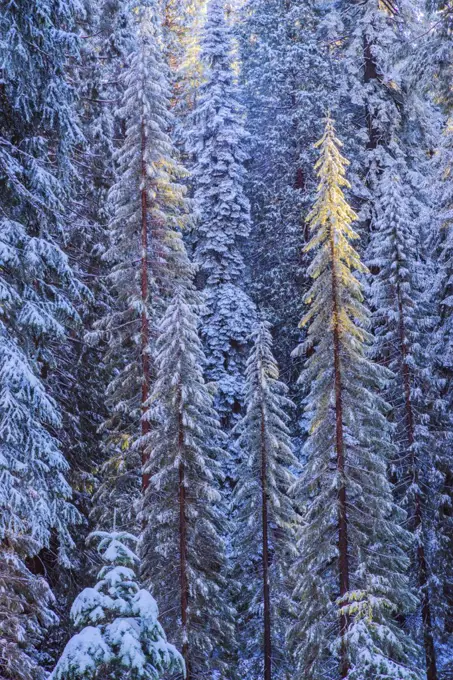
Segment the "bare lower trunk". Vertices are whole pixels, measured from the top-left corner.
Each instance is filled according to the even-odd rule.
[[[419,479],[418,462],[414,454],[415,434],[414,420],[411,393],[411,380],[410,371],[407,361],[408,349],[405,329],[401,291],[398,285],[397,291],[399,318],[399,335],[402,364],[402,375],[403,379],[405,411],[408,443],[411,453],[410,457],[412,481],[417,491],[414,501],[414,514],[412,527],[413,531],[419,535],[416,558],[418,571],[418,578],[421,596],[422,615],[426,669],[427,680],[437,680],[437,668],[433,632],[431,608],[428,580],[428,569],[424,545],[423,528],[423,513],[422,500],[419,488]]]
[[[347,496],[344,476],[345,468],[343,420],[343,408],[340,351],[340,338],[338,296],[338,285],[336,271],[336,257],[333,231],[331,233],[332,283],[333,313],[334,376],[335,390],[335,414],[336,418],[335,429],[336,456],[337,470],[341,482],[338,494],[338,539],[339,561],[339,579],[340,595],[342,599],[349,590],[348,530],[347,521]],[[345,636],[349,623],[349,617],[343,614],[340,618],[340,634],[342,639],[341,650],[341,659],[340,674],[343,679],[347,676],[349,667]]]
[[[261,409],[261,481],[262,503],[262,558],[263,578],[264,644],[264,680],[271,680],[272,664],[271,627],[270,596],[269,569],[268,521],[267,475],[267,467],[265,437],[265,423],[263,407]]]
[[[141,411],[142,416],[141,423],[141,432],[142,436],[146,435],[150,429],[150,423],[143,418],[147,409],[146,405],[149,397],[150,381],[149,333],[148,304],[148,235],[147,212],[146,171],[145,157],[146,147],[146,135],[144,125],[142,121],[141,144],[141,296],[142,302],[141,325],[141,352],[142,374]],[[143,446],[142,453],[142,491],[145,492],[149,484],[149,473],[145,472],[147,462],[145,450]]]
[[[364,60],[364,82],[369,83],[373,81],[378,82],[378,76],[375,58],[372,52],[372,48],[369,41],[365,36],[363,48]],[[379,137],[379,133],[374,123],[373,114],[367,105],[365,110],[365,114],[368,132],[368,136],[367,149],[376,149],[380,141]]]
[[[181,608],[181,620],[183,637],[182,652],[186,667],[186,673],[185,680],[192,680],[190,661],[188,633],[188,605],[189,593],[187,569],[187,535],[185,469],[183,457],[184,441],[182,414],[180,409],[179,416],[179,423],[178,446],[180,454],[179,473],[179,528],[180,550],[180,586]],[[181,397],[178,402],[181,404]]]

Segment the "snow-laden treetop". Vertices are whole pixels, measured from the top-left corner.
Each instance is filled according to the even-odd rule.
[[[75,626],[82,630],[70,639],[49,680],[66,680],[78,678],[102,678],[129,680],[141,679],[158,680],[168,671],[184,673],[184,661],[174,646],[167,642],[166,636],[158,620],[158,608],[155,600],[149,592],[138,585],[136,571],[139,560],[133,549],[138,539],[127,532],[97,532],[91,534],[89,539],[99,538],[98,550],[105,564],[99,572],[97,584],[92,588],[86,588],[78,595],[71,609],[71,618]]]

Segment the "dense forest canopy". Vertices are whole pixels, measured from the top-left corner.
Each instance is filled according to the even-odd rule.
[[[4,0],[0,5],[0,680],[452,680],[453,667],[453,4],[442,0],[54,0]]]

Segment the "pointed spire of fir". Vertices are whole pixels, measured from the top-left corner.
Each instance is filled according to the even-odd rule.
[[[367,359],[369,314],[357,274],[367,272],[351,242],[359,237],[351,226],[356,215],[346,201],[344,189],[350,187],[345,175],[348,162],[342,155],[332,120],[327,117],[325,132],[318,144],[320,156],[316,166],[319,182],[316,200],[308,219],[312,237],[305,249],[314,254],[309,271],[314,283],[304,299],[310,308],[301,323],[308,326],[307,342],[296,350],[297,354],[311,352],[300,380],[311,385],[304,410],[308,425],[308,438],[305,445],[306,467],[295,487],[298,501],[306,507],[298,543],[299,556],[294,569],[295,586],[294,597],[299,603],[298,619],[290,634],[298,661],[298,678],[310,677],[316,679],[335,673],[339,663],[340,677],[401,680],[419,678],[411,664],[414,647],[409,637],[397,622],[396,617],[416,606],[405,573],[408,564],[407,551],[411,535],[401,527],[406,516],[392,501],[392,491],[386,477],[389,451],[389,427],[384,416],[387,406],[379,394],[389,377],[388,372]]]
[[[234,537],[235,575],[241,585],[239,596],[239,641],[242,675],[250,679],[279,677],[292,669],[291,659],[285,648],[285,635],[289,619],[291,592],[288,575],[295,552],[295,533],[298,517],[288,491],[295,480],[294,473],[299,467],[292,450],[288,411],[294,406],[287,396],[287,388],[279,379],[279,371],[272,353],[272,338],[268,322],[262,322],[254,329],[252,350],[247,362],[245,403],[246,413],[236,427],[242,462],[238,471],[238,480],[234,492]]]
[[[74,635],[67,644],[51,676],[51,680],[69,680],[94,679],[105,673],[112,679],[127,678],[131,680],[158,680],[170,672],[184,673],[184,661],[174,646],[168,643],[164,632],[158,620],[158,608],[155,600],[148,591],[140,587],[136,574],[139,559],[133,550],[138,539],[129,533],[115,531],[109,532],[93,532],[89,538],[100,538],[98,549],[104,563],[98,575],[98,581],[93,588],[85,588],[77,597],[71,609],[71,619],[80,632]]]
[[[145,579],[160,595],[165,625],[171,639],[182,649],[187,671],[187,680],[218,673],[225,676],[227,655],[234,647],[233,611],[227,599],[227,569],[223,536],[226,529],[225,511],[219,490],[222,479],[221,466],[226,455],[222,448],[223,440],[210,392],[203,379],[204,356],[197,330],[198,320],[190,301],[191,292],[179,288],[160,323],[155,355],[156,377],[147,417],[152,423],[151,431],[144,438],[149,484],[144,497],[142,515],[144,523],[142,565]]]
[[[136,32],[132,52],[120,76],[122,95],[117,113],[124,120],[125,136],[115,155],[117,180],[109,192],[111,216],[109,227],[110,243],[103,257],[108,267],[107,283],[111,291],[112,306],[98,323],[94,335],[107,341],[106,361],[111,377],[107,392],[110,417],[104,427],[109,437],[111,460],[105,483],[98,494],[99,524],[104,527],[112,508],[116,506],[125,512],[124,522],[134,521],[132,497],[139,495],[141,461],[130,452],[131,444],[140,435],[146,435],[149,425],[143,417],[151,387],[152,368],[151,364],[152,338],[167,301],[172,296],[176,283],[186,279],[191,269],[181,235],[181,227],[186,223],[188,211],[181,180],[185,173],[176,159],[177,155],[169,131],[174,121],[170,113],[170,93],[168,69],[162,56],[158,6],[144,0],[134,10]],[[140,485],[146,488],[147,478],[143,473]]]

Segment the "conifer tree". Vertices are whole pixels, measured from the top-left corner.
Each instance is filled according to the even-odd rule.
[[[105,285],[106,264],[101,260],[107,244],[107,193],[114,180],[113,152],[116,141],[121,137],[120,126],[114,119],[114,103],[119,95],[118,73],[125,60],[124,50],[114,44],[112,33],[121,13],[117,2],[108,0],[95,3],[86,0],[81,3],[77,22],[80,50],[79,58],[71,60],[68,77],[77,95],[76,103],[82,135],[74,154],[75,178],[66,210],[70,227],[65,234],[65,249],[78,274],[90,289],[90,294],[75,302],[83,329],[91,328],[95,320],[104,315],[111,301]],[[74,560],[71,566],[80,576],[76,584],[69,570],[54,569],[51,552],[45,556],[45,567],[53,583],[53,587],[62,616],[59,624],[46,639],[46,651],[57,656],[70,631],[69,605],[81,587],[87,583],[91,553],[85,549],[85,539],[90,530],[89,514],[92,509],[92,492],[99,484],[99,473],[105,458],[103,438],[99,428],[106,419],[105,396],[108,377],[101,345],[91,346],[80,327],[66,335],[65,343],[58,347],[57,370],[50,372],[50,382],[58,392],[57,399],[62,406],[61,441],[70,466],[68,481],[74,491],[74,503],[86,520],[75,536]],[[129,24],[129,42],[132,32]]]
[[[452,381],[453,373],[453,348],[452,344],[453,332],[452,312],[453,302],[453,198],[451,182],[451,175],[453,167],[453,123],[449,118],[442,136],[437,154],[434,158],[434,170],[437,181],[433,192],[433,210],[437,216],[434,225],[432,249],[434,277],[430,300],[435,309],[434,343],[431,367],[433,371],[433,377],[438,379],[443,411],[441,421],[434,424],[434,441],[440,451],[437,462],[440,474],[440,482],[437,494],[438,502],[438,511],[435,518],[436,536],[436,559],[433,568],[443,606],[442,616],[443,624],[440,631],[443,642],[448,648],[453,632],[453,582],[449,575],[453,573],[452,557],[453,553],[453,461],[451,453],[453,449],[452,433],[453,393]]]
[[[81,118],[85,138],[84,153],[84,171],[80,179],[81,185],[71,246],[79,263],[83,261],[83,268],[88,275],[94,301],[83,309],[84,327],[88,330],[111,313],[115,305],[112,287],[108,278],[110,262],[105,255],[109,245],[109,226],[114,208],[108,194],[118,177],[115,157],[124,142],[124,112],[121,103],[126,87],[124,72],[130,56],[136,46],[136,31],[137,15],[133,12],[134,3],[115,0],[102,0],[98,3],[87,3],[87,12],[84,18],[81,62],[78,66],[78,85],[81,96]],[[103,425],[110,414],[105,402],[105,396],[114,365],[105,356],[109,341],[107,337],[97,338],[89,332],[79,350],[83,354],[77,362],[78,382],[74,387],[80,386],[85,402],[92,396],[104,408],[86,406],[84,426],[86,431],[88,412],[96,421],[96,437],[90,448],[92,468],[99,470],[102,485],[99,493],[103,496],[109,483],[116,488],[115,494],[119,497],[128,490],[134,493],[135,481],[131,483],[133,464],[125,466],[126,490],[122,486],[122,464],[126,456],[122,449],[112,460],[112,448],[103,433]],[[106,509],[95,494],[91,507],[91,522],[103,526],[102,513],[110,514],[113,506]],[[88,477],[89,481],[97,487],[100,481]],[[83,437],[78,439],[79,451],[83,445]]]
[[[123,142],[124,128],[120,102],[124,95],[125,83],[121,77],[135,44],[136,17],[132,3],[115,0],[102,0],[98,3],[87,3],[87,9],[82,28],[83,35],[81,59],[77,69],[78,87],[81,97],[80,108],[85,142],[83,150],[83,172],[80,178],[80,196],[77,204],[75,224],[71,233],[71,248],[78,262],[87,274],[94,300],[82,309],[84,327],[88,330],[110,313],[115,304],[107,277],[110,265],[104,256],[109,245],[109,227],[113,208],[108,198],[112,186],[118,178],[114,155]],[[75,362],[79,371],[74,389],[80,389],[84,407],[84,431],[78,438],[78,455],[87,444],[87,432],[93,436],[89,448],[91,469],[99,472],[97,480],[86,474],[87,482],[99,486],[99,476],[104,484],[106,480],[102,466],[107,460],[108,467],[112,451],[103,436],[103,425],[110,414],[105,402],[105,395],[111,375],[112,365],[105,360],[107,338],[91,343],[89,334],[73,352],[80,357]],[[92,512],[91,520],[96,524],[99,517],[100,508],[97,502],[89,502],[86,512]],[[96,429],[94,437],[90,430],[89,415],[93,419]],[[114,481],[119,482],[120,477],[117,473]]]
[[[431,141],[426,138],[432,128],[427,123],[432,114],[427,101],[421,101],[419,79],[408,66],[408,62],[416,60],[408,47],[415,28],[415,16],[413,3],[404,0],[396,4],[391,1],[377,2],[366,0],[356,13],[348,3],[342,5],[342,21],[339,25],[340,34],[348,34],[348,39],[342,42],[338,52],[345,60],[345,67],[342,72],[344,105],[349,110],[345,120],[345,133],[355,173],[354,192],[360,206],[360,218],[364,226],[364,247],[366,247],[379,198],[379,181],[382,171],[398,157],[400,165],[404,161],[407,167],[404,175],[413,188],[423,183],[423,154]],[[352,128],[355,132],[346,132]],[[404,23],[404,30],[399,29]]]
[[[424,94],[421,80],[413,64],[417,63],[417,54],[410,41],[422,30],[414,4],[403,0],[395,4],[392,0],[366,0],[357,8],[346,2],[339,5],[340,13],[334,13],[338,27],[337,36],[348,36],[339,38],[338,58],[344,60],[344,67],[341,72],[341,104],[346,111],[343,128],[353,162],[354,190],[360,209],[360,218],[364,225],[364,243],[366,248],[379,197],[379,179],[384,169],[396,159],[407,166],[404,179],[411,184],[415,196],[421,203],[419,209],[424,210],[420,188],[424,180],[425,155],[432,147],[433,121],[437,121],[437,114]]]
[[[369,251],[370,265],[377,272],[371,283],[376,356],[392,370],[394,375],[387,388],[387,399],[391,403],[397,427],[396,438],[397,448],[393,465],[400,499],[408,513],[408,525],[416,537],[412,560],[413,569],[420,596],[427,679],[434,680],[438,676],[434,635],[435,621],[435,581],[442,583],[446,577],[442,574],[432,578],[432,531],[437,532],[433,542],[442,544],[441,527],[433,524],[437,503],[442,504],[441,479],[448,467],[448,445],[441,429],[447,408],[442,404],[441,383],[436,378],[426,330],[430,327],[431,310],[424,292],[426,265],[420,258],[421,245],[417,217],[411,198],[409,185],[399,173],[397,163],[383,170],[380,182],[380,192]]]
[[[417,76],[423,85],[426,93],[430,93],[435,98],[436,102],[441,104],[448,116],[453,112],[453,98],[451,88],[451,84],[453,73],[453,49],[452,45],[453,19],[453,10],[449,2],[442,0],[428,0],[425,4],[426,10],[426,28],[424,32],[419,32],[421,45],[418,45],[415,53],[416,59],[415,63]]]
[[[15,544],[9,541],[9,546],[1,551],[2,564],[0,570],[0,669],[3,678],[19,678],[25,680],[32,680],[44,678],[45,674],[40,661],[43,657],[39,653],[44,631],[57,623],[58,619],[55,613],[55,598],[45,579],[32,573],[26,566],[23,560],[23,547],[18,539]]]
[[[230,429],[237,418],[243,403],[245,357],[247,341],[255,314],[254,306],[246,291],[246,273],[242,252],[242,248],[250,232],[249,204],[244,192],[245,170],[245,135],[243,125],[243,110],[239,103],[232,67],[232,45],[230,31],[226,23],[222,0],[211,0],[203,35],[201,60],[206,68],[206,81],[200,86],[191,122],[192,129],[188,145],[194,160],[192,171],[196,220],[194,259],[199,266],[199,282],[203,291],[205,306],[201,331],[207,358],[207,376],[218,385],[217,404],[223,428]]]
[[[290,602],[291,592],[288,574],[295,552],[295,534],[298,518],[288,491],[295,480],[294,473],[299,467],[291,446],[288,410],[294,406],[287,396],[287,388],[279,379],[278,367],[272,354],[272,339],[268,322],[261,322],[253,332],[253,347],[247,363],[245,404],[246,412],[236,427],[242,459],[234,492],[234,553],[236,564],[235,574],[240,584],[239,605],[242,619],[239,623],[239,642],[242,660],[241,676],[249,678],[285,678],[293,666],[285,647],[285,636],[290,617]]]
[[[164,615],[163,620],[171,640],[181,649],[186,664],[187,680],[194,680],[203,677],[228,677],[226,658],[234,642],[233,612],[228,603],[224,536],[226,529],[226,519],[219,487],[222,480],[221,467],[226,454],[222,447],[223,440],[209,390],[203,379],[204,356],[197,332],[197,319],[187,296],[191,294],[181,289],[177,291],[162,320],[156,345],[156,378],[147,415],[152,423],[151,429],[144,438],[146,458],[149,462],[146,471],[151,480],[144,496],[142,514],[144,523],[142,564],[144,577],[159,596]]]
[[[173,101],[175,118],[177,118],[177,125],[176,130],[178,141],[184,144],[184,131],[187,122],[186,118],[193,107],[197,91],[202,78],[203,67],[199,58],[201,33],[206,11],[206,0],[185,0],[181,2],[174,0],[163,0],[161,4],[162,8],[163,36],[167,61],[170,66],[174,95]]]
[[[305,446],[306,468],[295,488],[299,502],[306,505],[298,543],[299,556],[294,568],[295,587],[294,596],[299,605],[298,620],[290,632],[298,662],[298,677],[316,680],[327,675],[358,679],[419,678],[414,657],[416,648],[396,618],[413,609],[416,601],[410,590],[405,572],[408,565],[407,553],[411,536],[402,526],[406,514],[395,505],[386,475],[390,452],[389,429],[385,416],[387,405],[379,394],[390,376],[389,372],[371,361],[367,356],[369,313],[364,303],[362,288],[356,275],[367,272],[351,242],[359,237],[351,226],[356,217],[342,191],[350,186],[345,176],[346,160],[341,155],[332,120],[328,118],[324,135],[318,144],[321,154],[316,166],[319,179],[317,198],[308,219],[312,237],[305,249],[315,252],[309,271],[313,284],[305,299],[310,307],[301,323],[308,326],[307,342],[295,351],[299,353],[311,352],[301,379],[311,385],[305,412],[308,423],[308,438]]]
[[[426,330],[431,312],[422,302],[423,293],[421,283],[427,253],[421,253],[425,245],[417,233],[424,221],[432,221],[432,213],[421,188],[430,181],[425,154],[431,150],[438,116],[426,96],[426,83],[419,67],[420,54],[415,53],[409,37],[423,32],[423,26],[416,18],[415,7],[409,2],[394,3],[385,1],[381,3],[365,2],[356,13],[350,5],[345,7],[346,26],[351,28],[351,37],[346,50],[348,97],[356,110],[353,116],[361,128],[360,135],[354,140],[355,156],[364,185],[357,193],[361,195],[361,215],[369,245],[366,251],[366,260],[375,276],[373,296],[383,296],[380,301],[373,300],[373,332],[383,340],[376,344],[374,358],[383,365],[397,366],[391,361],[400,352],[399,369],[395,369],[399,390],[386,392],[392,408],[392,419],[402,424],[396,441],[400,461],[406,461],[416,447],[431,452],[432,446],[425,446],[434,422],[429,413],[432,406],[439,416],[439,386],[426,383],[427,373],[434,369],[429,351],[415,359],[423,325]],[[413,503],[407,508],[411,525],[418,542],[425,545],[416,561],[426,565],[416,569],[424,611],[423,638],[425,649],[427,678],[436,680],[438,676],[433,638],[434,616],[429,570],[430,559],[426,552],[429,531],[433,531],[433,524],[427,517],[415,519]],[[420,469],[415,473],[422,485],[427,483],[427,476],[437,476],[434,454],[424,461],[424,474]],[[418,481],[409,482],[418,463],[395,472],[397,480],[405,479],[406,491],[417,486]],[[401,294],[407,297],[411,310],[398,309],[393,282],[401,274]],[[407,366],[415,360],[413,384],[409,387],[412,378],[406,377],[406,388],[403,387],[402,366]],[[407,401],[406,416],[402,415],[401,400],[408,390],[415,393]],[[407,322],[407,334],[415,333],[417,339],[401,341],[402,329]],[[424,395],[420,400],[415,396],[424,382]],[[396,207],[396,192],[400,195],[401,205]],[[397,331],[398,318],[402,319],[402,327]],[[408,250],[401,251],[400,238]],[[395,183],[391,178],[392,173],[399,176]],[[409,411],[414,423],[409,427]],[[442,538],[432,536],[433,544]],[[407,362],[400,354],[407,352]],[[397,344],[391,345],[390,336]],[[403,502],[399,495],[396,502]]]
[[[254,299],[278,332],[275,337],[275,354],[292,391],[299,368],[290,359],[291,350],[300,340],[300,332],[297,326],[301,311],[299,301],[309,285],[306,275],[306,259],[301,253],[307,238],[303,225],[316,184],[313,168],[314,159],[313,144],[322,132],[321,117],[327,106],[333,108],[338,86],[335,80],[335,62],[330,60],[328,46],[332,40],[324,25],[326,12],[316,5],[298,0],[249,0],[243,3],[238,13],[239,74],[246,113],[249,159],[247,165],[246,192],[251,204],[252,228],[246,261],[254,273],[250,284]]]
[[[125,526],[134,521],[134,506],[130,499],[139,495],[140,462],[130,448],[131,440],[146,433],[149,426],[142,418],[149,395],[152,370],[150,360],[152,334],[176,280],[185,276],[190,268],[179,230],[185,221],[187,212],[181,182],[183,171],[175,158],[175,151],[168,133],[172,120],[169,110],[168,72],[161,53],[157,7],[143,2],[135,14],[137,35],[133,51],[121,76],[123,93],[117,115],[125,121],[125,138],[115,154],[117,179],[108,194],[112,215],[109,227],[109,245],[103,257],[109,268],[107,283],[111,291],[113,307],[97,324],[91,338],[107,339],[108,347],[105,359],[111,374],[107,395],[111,414],[105,426],[111,446],[105,484],[101,487],[97,501],[100,526],[107,521],[104,515],[118,507],[120,524],[123,510]],[[147,479],[142,476],[141,485],[146,488]]]
[[[184,672],[184,661],[174,646],[168,643],[164,632],[158,620],[158,608],[155,600],[147,590],[140,587],[136,573],[140,561],[133,549],[138,539],[133,535],[115,530],[111,532],[94,532],[89,538],[100,538],[98,550],[104,563],[98,575],[98,581],[94,588],[85,588],[77,597],[72,606],[71,617],[74,625],[81,629],[68,642],[50,678],[54,680],[66,680],[104,676],[113,679],[120,678],[154,680],[164,677],[169,672]]]
[[[447,396],[449,408],[453,407],[453,391],[451,387],[453,372],[452,360],[453,354],[453,335],[452,318],[453,296],[452,284],[453,260],[453,195],[451,179],[453,168],[453,120],[449,118],[443,132],[437,154],[433,161],[436,181],[433,199],[433,208],[437,216],[434,226],[433,243],[434,259],[437,266],[435,284],[433,294],[438,306],[438,339],[435,354],[438,368],[445,383],[444,391]]]
[[[362,145],[362,158],[366,158],[366,167],[372,174],[367,183],[371,186],[379,170],[380,156],[385,154],[387,145],[401,122],[401,83],[390,81],[396,58],[396,48],[401,46],[402,37],[398,35],[397,22],[390,20],[399,12],[407,19],[410,9],[409,3],[401,3],[398,8],[390,1],[381,4],[367,0],[355,16],[351,7],[345,6],[345,24],[352,27],[352,34],[346,48],[347,68],[345,72],[349,87],[349,96],[353,103],[361,107],[360,115],[364,110],[365,135],[366,143]]]
[[[77,279],[63,246],[68,225],[67,214],[74,175],[74,148],[81,138],[74,106],[74,93],[68,79],[68,62],[79,54],[74,25],[79,6],[76,2],[57,3],[47,0],[32,4],[20,1],[3,4],[0,14],[0,233],[0,552],[2,589],[0,613],[1,642],[0,673],[5,678],[29,678],[43,675],[42,658],[35,653],[45,628],[56,620],[50,611],[55,601],[43,579],[36,574],[39,563],[47,567],[44,553],[50,545],[60,568],[69,564],[73,542],[68,530],[80,517],[70,502],[71,490],[67,480],[68,464],[63,454],[62,411],[64,394],[61,384],[71,378],[59,361],[69,331],[80,322],[74,304],[86,291]]]

